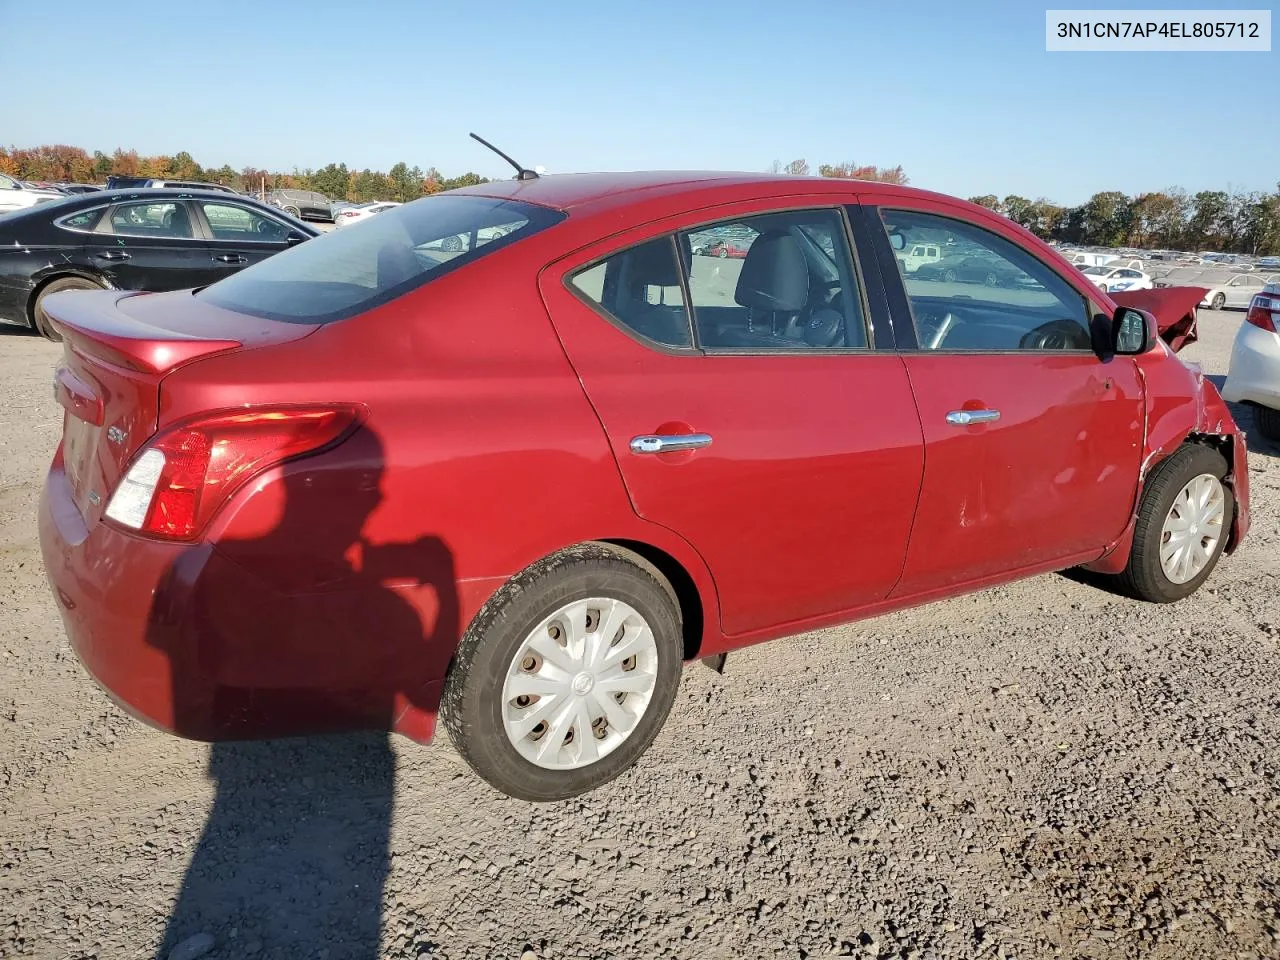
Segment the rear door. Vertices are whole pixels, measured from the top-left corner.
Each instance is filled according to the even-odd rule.
[[[946,202],[904,197],[878,198],[878,239],[887,258],[896,236],[908,243],[920,236],[939,238],[957,250],[991,263],[999,282],[887,275],[886,286],[923,425],[926,469],[912,539],[898,596],[916,594],[1089,554],[1098,555],[1124,531],[1133,507],[1144,436],[1142,387],[1133,358],[1101,359],[1094,349],[1091,318],[1101,311],[1088,299],[1086,278],[1070,279],[1025,249],[1011,228]]]
[[[288,247],[291,230],[285,223],[231,199],[198,199],[190,201],[197,215],[197,225],[207,239],[212,267],[216,279],[274,255]]]
[[[724,632],[733,637],[859,607],[886,597],[901,573],[923,467],[920,426],[903,362],[895,353],[879,283],[863,284],[851,254],[842,210],[789,198],[790,209],[778,210],[779,201],[747,203],[632,230],[551,265],[540,277],[541,290],[561,339],[605,430],[636,513],[684,536],[706,561],[717,584]],[[691,255],[690,235],[716,225],[733,228],[746,259]]]
[[[87,240],[86,253],[91,264],[121,290],[164,291],[199,286],[209,282],[214,273],[208,246],[193,227],[192,212],[186,200],[179,199],[131,200],[111,205]]]

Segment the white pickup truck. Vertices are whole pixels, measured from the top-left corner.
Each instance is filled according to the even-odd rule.
[[[920,266],[938,261],[943,257],[940,244],[920,243],[914,243],[909,248],[905,248],[897,253],[897,258],[903,271],[907,273],[914,273]]]
[[[0,173],[0,215],[28,208],[38,203],[61,198],[65,195],[60,192],[30,189],[10,176]]]

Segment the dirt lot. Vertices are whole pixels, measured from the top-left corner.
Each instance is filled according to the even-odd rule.
[[[60,425],[49,382],[58,348],[28,336],[0,334],[0,879],[0,957],[194,958],[559,957],[1131,957],[1280,957],[1280,452],[1253,434],[1254,533],[1197,597],[1172,607],[1141,606],[1062,576],[1047,576],[892,617],[788,639],[731,656],[726,676],[691,667],[664,733],[638,768],[586,799],[539,807],[502,799],[469,774],[443,738],[426,750],[401,740],[361,737],[210,748],[158,734],[121,714],[82,672],[66,645],[41,570],[33,517],[39,484]],[[1186,354],[1222,375],[1240,312],[1204,314],[1201,341]]]

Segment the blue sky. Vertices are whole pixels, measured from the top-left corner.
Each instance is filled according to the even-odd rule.
[[[1016,193],[1076,204],[1100,189],[1273,189],[1280,176],[1280,128],[1270,101],[1280,83],[1280,53],[1049,53],[1044,50],[1045,5],[1024,2],[794,3],[772,0],[602,2],[485,0],[477,4],[405,0],[191,4],[132,1],[120,10],[86,2],[62,7],[79,26],[64,30],[20,0],[0,0],[0,56],[7,76],[27,78],[0,101],[0,143],[23,146],[59,142],[107,150],[124,145],[152,155],[187,150],[206,166],[319,167],[331,161],[383,169],[400,160],[454,174],[510,175],[508,168],[466,137],[475,129],[527,164],[562,171],[658,168],[764,170],[773,159],[904,165],[912,184],[959,195]]]

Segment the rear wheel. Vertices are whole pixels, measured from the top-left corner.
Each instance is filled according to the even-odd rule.
[[[1211,310],[1220,310],[1224,308],[1225,304],[1225,296],[1222,292],[1214,295],[1210,303]]]
[[[1150,475],[1145,486],[1135,526],[1133,546],[1128,565],[1120,577],[1122,586],[1133,596],[1153,602],[1171,602],[1186,597],[1197,590],[1213,571],[1224,549],[1235,510],[1231,492],[1222,481],[1228,466],[1219,453],[1202,445],[1188,444],[1157,465]]]
[[[457,236],[452,236],[444,239],[441,244],[442,249],[447,252],[458,252],[462,250],[462,239]]]
[[[57,292],[72,290],[99,290],[100,286],[92,281],[78,277],[65,277],[53,281],[43,288],[37,296],[33,306],[33,317],[36,331],[49,340],[59,342],[62,338],[52,323],[44,308],[44,302],[47,296]]]
[[[1253,409],[1254,419],[1260,433],[1270,441],[1280,442],[1280,410],[1256,405]]]
[[[679,612],[669,585],[654,568],[638,556],[600,544],[587,544],[553,555],[516,576],[478,616],[463,639],[445,685],[440,711],[457,750],[480,776],[501,792],[522,800],[549,801],[575,796],[603,785],[633,765],[656,737],[674,701],[682,666],[683,646]]]
[[[956,276],[955,270],[949,268],[944,271],[943,278],[945,282],[955,282]]]
[[[300,219],[300,212],[299,208],[293,205],[287,205],[282,209],[294,218]]]
[[[716,255],[720,258],[727,258],[728,256],[727,248],[721,247]]]

